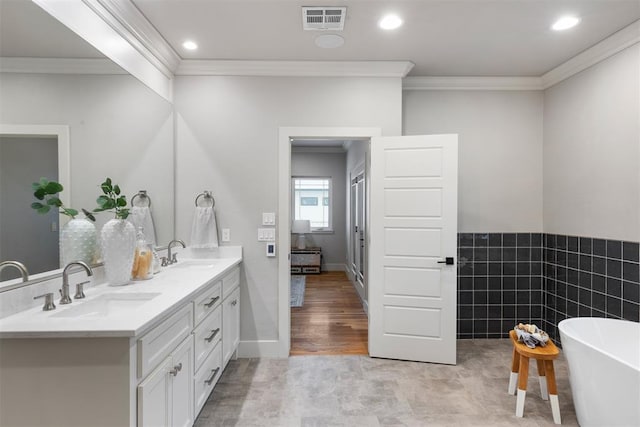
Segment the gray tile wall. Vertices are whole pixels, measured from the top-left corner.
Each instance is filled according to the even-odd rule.
[[[637,242],[597,239],[586,237],[546,234],[544,238],[545,306],[543,329],[547,331],[554,340],[560,340],[557,325],[563,319],[581,316],[606,317],[623,319],[640,322],[640,267],[639,246]]]
[[[458,338],[491,338],[508,337],[508,332],[518,322],[534,323],[541,325],[543,313],[542,233],[459,233],[458,239]]]
[[[556,325],[565,318],[580,316],[594,316],[620,318],[640,322],[640,260],[638,243],[573,236],[533,233],[459,233],[458,241],[458,338],[487,338],[506,337],[510,329],[518,322],[537,324],[555,340],[560,340]]]

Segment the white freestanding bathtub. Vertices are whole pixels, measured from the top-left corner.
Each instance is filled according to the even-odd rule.
[[[640,426],[640,323],[614,319],[582,317],[567,319],[559,323],[562,347],[568,362],[570,383],[578,422],[582,427],[597,426]]]

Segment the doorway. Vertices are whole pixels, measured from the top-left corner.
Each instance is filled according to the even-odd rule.
[[[368,147],[368,142],[371,137],[379,136],[381,132],[379,128],[280,128],[279,158],[280,162],[279,189],[279,223],[278,240],[282,248],[281,252],[290,254],[279,258],[279,353],[281,357],[288,357],[291,352],[291,331],[292,309],[290,305],[291,285],[291,256],[288,249],[298,240],[290,234],[292,223],[292,160],[291,145],[295,140],[358,141]],[[356,290],[358,286],[350,281],[353,277],[351,265],[353,261],[350,241],[354,238],[350,232],[352,228],[351,211],[351,176],[357,176],[354,169],[355,165],[365,165],[367,149],[359,148],[361,156],[358,162],[353,161],[351,169],[343,169],[343,180],[344,200],[347,212],[343,212],[341,220],[346,224],[344,233],[341,237],[342,245],[345,250],[341,271],[335,271],[324,273],[309,279],[310,287],[331,286],[339,290],[351,290],[357,304],[362,311],[364,322],[368,326],[368,320],[361,301],[362,296]],[[364,274],[359,282],[366,283]],[[351,147],[346,147],[347,153]]]
[[[319,138],[307,139],[293,138],[291,142],[291,217],[292,221],[291,280],[291,355],[341,355],[368,354],[368,320],[365,310],[366,284],[362,267],[364,256],[364,234],[351,234],[354,227],[364,229],[364,164],[369,140],[352,140]],[[350,190],[352,178],[359,176],[360,180],[354,191]],[[352,247],[358,252],[355,256],[350,252]]]
[[[29,207],[35,200],[31,184],[42,177],[57,181],[63,185],[64,191],[58,195],[64,204],[69,205],[71,190],[69,183],[69,130],[67,126],[47,125],[18,125],[0,124],[0,261],[11,260],[19,261],[26,265],[30,275],[59,268],[59,228],[66,223],[67,218],[55,209],[44,215],[38,214]],[[0,276],[0,281],[14,279],[20,275],[14,269],[5,269]],[[22,244],[16,245],[17,240]]]

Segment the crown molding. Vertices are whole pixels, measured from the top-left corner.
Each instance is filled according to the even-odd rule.
[[[108,59],[104,59],[98,58],[94,59],[42,58],[20,57],[0,57],[0,72],[5,73],[22,73],[45,74],[98,74],[107,75],[130,74]]]
[[[104,0],[81,0],[88,7],[151,64],[169,79],[173,78],[174,70],[180,60],[179,56],[174,63],[170,61],[165,64],[165,59],[162,55],[162,46],[166,47],[166,42],[132,3],[128,1]],[[173,63],[174,69],[170,68]]]
[[[504,77],[482,76],[475,77],[469,76],[462,77],[448,76],[429,76],[427,77],[407,77],[403,79],[403,90],[542,90],[542,83],[540,77]]]
[[[600,62],[633,45],[640,42],[640,19],[603,40],[541,76],[543,89],[546,89]]]
[[[142,13],[135,5],[132,1],[110,0],[96,0],[108,13],[108,15],[100,14],[105,20],[111,24],[114,19],[127,31],[119,33],[124,37],[132,44],[145,49],[138,49],[141,53],[145,54],[145,50],[152,54],[153,58],[148,59],[159,62],[172,73],[177,69],[181,61],[181,57],[177,53],[166,41],[159,32]],[[117,26],[113,27],[118,30]]]
[[[323,77],[405,77],[415,64],[408,61],[266,61],[232,60],[183,60],[176,71],[176,75],[227,76],[258,76]]]
[[[102,53],[161,96],[171,102],[173,95],[173,74],[147,49],[134,41],[135,37],[121,24],[96,0],[63,1],[59,0],[32,0],[39,6]]]

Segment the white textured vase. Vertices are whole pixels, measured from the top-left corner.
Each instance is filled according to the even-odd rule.
[[[136,236],[135,227],[128,221],[120,219],[112,219],[105,224],[101,231],[101,245],[106,277],[109,284],[114,286],[125,285],[130,282],[135,250]]]
[[[93,223],[86,219],[72,219],[66,224],[62,228],[60,232],[60,253],[61,265],[65,266],[70,262],[79,260],[91,265],[96,261],[97,249],[97,232]]]

